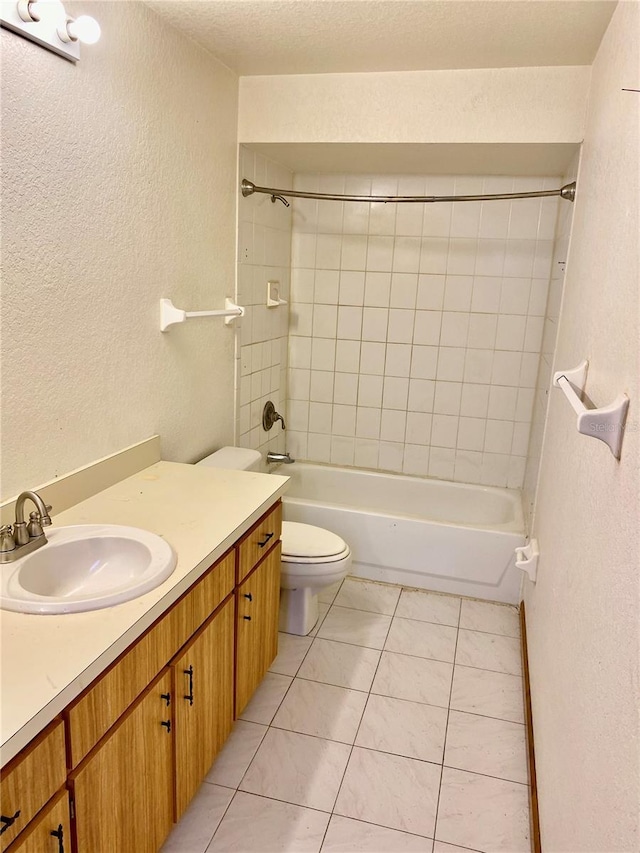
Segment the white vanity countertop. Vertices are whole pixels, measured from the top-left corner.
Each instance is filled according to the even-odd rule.
[[[142,597],[108,608],[84,613],[57,615],[31,615],[0,610],[1,664],[0,762],[5,765],[190,587],[286,490],[288,477],[214,468],[161,461],[60,513],[52,513],[54,526],[104,522],[139,527],[160,535],[171,544],[178,557],[176,569],[164,583]]]

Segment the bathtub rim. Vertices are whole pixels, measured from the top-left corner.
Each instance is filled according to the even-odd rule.
[[[297,497],[287,494],[283,497],[283,501],[314,506],[335,506],[341,509],[367,513],[371,515],[424,521],[445,527],[463,527],[475,530],[490,530],[494,532],[514,533],[528,537],[528,532],[522,502],[522,490],[468,483],[462,483],[430,477],[383,471],[365,468],[341,466],[331,464],[300,460],[296,465],[335,471],[347,474],[356,474],[385,479],[390,478],[396,481],[407,479],[414,481],[422,481],[466,492],[480,492],[484,494],[493,494],[509,500],[514,510],[514,519],[510,522],[494,524],[475,524],[459,521],[439,521],[424,515],[419,515],[403,512],[399,513],[388,510],[373,509],[365,506],[355,506],[351,503],[337,503],[305,497]],[[290,471],[289,476],[293,478],[295,471]]]

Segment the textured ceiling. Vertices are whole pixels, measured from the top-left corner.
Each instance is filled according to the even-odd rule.
[[[616,3],[609,0],[146,0],[146,4],[241,75],[385,71],[591,64]]]

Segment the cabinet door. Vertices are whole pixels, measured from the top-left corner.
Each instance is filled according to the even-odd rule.
[[[277,654],[279,601],[280,593],[280,562],[281,546],[279,542],[268,556],[237,589],[236,706],[236,716],[240,715]]]
[[[137,853],[157,853],[173,823],[173,735],[170,709],[171,674],[167,668],[71,776],[75,813],[77,853],[112,853],[129,851]]]
[[[2,825],[0,829],[0,849],[4,851],[58,790],[64,786],[66,779],[66,771],[64,725],[60,719],[52,723],[6,767],[2,769],[0,785],[0,797],[2,816]]]
[[[211,618],[195,636],[184,652],[172,665],[174,684],[173,696],[175,727],[176,804],[176,821],[181,816],[210,767],[231,730],[233,722],[233,701],[234,601],[231,597]]]
[[[61,792],[55,797],[51,801],[29,825],[10,849],[10,853],[71,853],[69,798],[66,790]]]

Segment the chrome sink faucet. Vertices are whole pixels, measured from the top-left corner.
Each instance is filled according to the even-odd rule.
[[[16,519],[13,525],[5,525],[0,528],[0,563],[12,562],[46,544],[47,540],[43,528],[51,525],[52,521],[48,512],[53,508],[45,504],[39,494],[33,491],[25,491],[18,496],[15,506]],[[24,504],[27,499],[31,500],[36,507],[36,511],[31,512],[28,524],[24,519]]]

